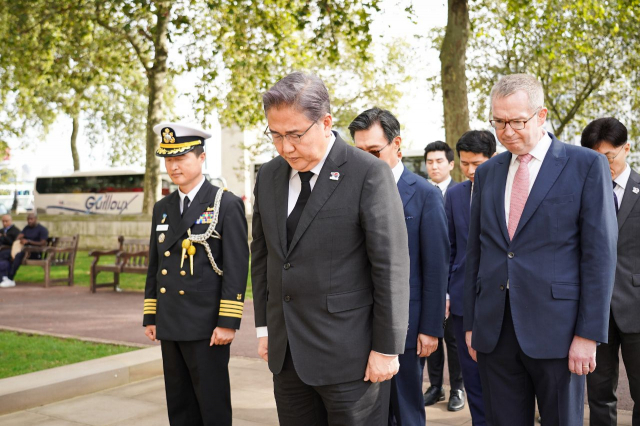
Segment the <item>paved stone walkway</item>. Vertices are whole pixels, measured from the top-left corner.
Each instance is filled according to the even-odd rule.
[[[0,416],[0,426],[168,426],[163,376],[96,393],[3,416]],[[263,360],[240,357],[232,357],[230,365],[234,426],[278,426],[278,421],[272,387],[272,376]],[[439,403],[426,409],[427,426],[471,426],[470,414],[467,408],[457,413],[447,412],[445,403]],[[630,413],[624,413],[619,416],[618,425],[622,426],[631,425]],[[588,420],[583,424],[588,425]]]

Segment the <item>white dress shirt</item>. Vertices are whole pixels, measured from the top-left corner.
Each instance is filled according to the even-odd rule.
[[[631,168],[627,163],[625,170],[613,181],[617,184],[614,190],[618,200],[618,208],[620,208],[622,204],[622,199],[630,176]]]
[[[180,199],[180,208],[181,216],[183,213],[183,208],[184,198],[188,196],[189,200],[188,207],[190,206],[204,182],[205,178],[204,175],[201,180],[188,194],[184,194],[181,190],[178,190]]]
[[[447,189],[450,184],[452,180],[452,178],[449,174],[448,178],[443,181],[439,183],[435,183],[434,181],[434,185],[440,189],[443,197],[445,196]]]
[[[401,161],[398,161],[398,162],[395,167],[392,168],[392,171],[396,184],[398,183],[401,176],[404,170],[404,167]]]
[[[293,210],[301,192],[301,181],[297,170],[291,169],[289,181],[288,206],[287,217]],[[319,174],[335,142],[335,135],[332,131],[330,140],[325,153],[323,157],[317,165],[310,170],[314,174],[310,180],[310,184],[311,190],[313,190]],[[268,326],[263,326],[261,327],[256,327],[257,338],[268,336]]]
[[[543,136],[534,148],[529,153],[533,157],[528,164],[529,174],[529,185],[528,192],[530,193],[539,172],[544,159],[552,142],[550,137],[546,131],[545,131]],[[512,188],[516,172],[520,164],[519,160],[517,160],[518,155],[512,154],[510,165],[508,172],[505,190],[505,218],[508,226]]]

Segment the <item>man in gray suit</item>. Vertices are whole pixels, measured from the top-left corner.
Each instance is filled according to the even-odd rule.
[[[252,277],[256,325],[259,339],[258,351],[274,374],[274,390],[280,424],[285,426],[340,425],[385,425],[388,419],[390,380],[399,370],[398,354],[403,353],[408,323],[409,289],[409,264],[408,243],[401,200],[390,168],[375,157],[348,145],[333,131],[328,91],[319,77],[296,72],[286,76],[262,96],[268,125],[265,134],[272,140],[280,156],[261,166],[255,185],[252,252]]]
[[[609,162],[613,183],[614,202],[617,213],[618,230],[617,259],[615,281],[611,303],[608,343],[599,345],[596,354],[597,366],[594,372],[587,376],[588,398],[590,410],[590,425],[617,425],[617,390],[619,370],[619,356],[620,348],[628,377],[631,396],[634,402],[632,426],[640,426],[640,309],[640,229],[640,175],[625,162],[630,151],[626,127],[614,117],[595,119],[583,131],[581,141],[582,146],[595,150],[606,156]]]

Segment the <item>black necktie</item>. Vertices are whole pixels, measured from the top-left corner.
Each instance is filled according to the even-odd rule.
[[[619,205],[617,196],[615,192],[616,185],[617,185],[615,181],[613,183],[613,190],[614,188],[613,195],[615,208],[617,213],[619,209]]]
[[[183,204],[182,215],[180,216],[184,216],[189,206],[189,204],[190,200],[189,200],[188,196],[185,196],[183,200]]]
[[[299,221],[305,206],[310,196],[311,192],[310,180],[314,173],[309,171],[307,172],[298,172],[301,182],[301,191],[293,210],[288,217],[286,222],[287,232],[287,248],[289,248]]]

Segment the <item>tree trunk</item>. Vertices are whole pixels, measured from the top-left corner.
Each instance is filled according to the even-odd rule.
[[[72,117],[72,129],[71,140],[70,140],[74,171],[78,171],[80,168],[80,162],[79,155],[77,149],[77,139],[79,131],[79,113],[75,112]]]
[[[444,121],[446,142],[455,152],[455,145],[462,134],[469,130],[469,115],[466,76],[465,71],[466,49],[469,36],[469,15],[468,0],[448,0],[448,19],[445,36],[440,50],[441,73],[444,113]],[[465,179],[458,166],[451,172],[455,179],[459,181]],[[459,160],[456,155],[456,165],[459,165]]]
[[[171,1],[161,1],[156,3],[157,9],[157,20],[153,42],[155,54],[152,67],[147,72],[149,84],[149,95],[146,136],[146,162],[144,188],[143,213],[150,214],[157,199],[157,190],[159,183],[159,162],[155,154],[158,143],[158,138],[153,131],[153,127],[161,121],[163,112],[165,83],[167,72],[168,50],[168,26],[170,18]]]

